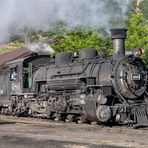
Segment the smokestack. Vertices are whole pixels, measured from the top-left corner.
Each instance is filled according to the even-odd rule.
[[[111,29],[111,33],[113,41],[113,51],[114,49],[113,54],[114,55],[125,55],[125,45],[126,33],[127,29]]]

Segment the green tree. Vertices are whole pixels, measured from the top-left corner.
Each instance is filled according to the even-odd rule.
[[[108,36],[106,32],[100,29],[83,28],[79,27],[80,28],[75,28],[74,30],[66,32],[67,33],[61,34],[55,34],[54,37],[60,39],[60,42],[58,43],[53,43],[51,46],[58,52],[64,49],[64,50],[69,51],[73,51],[71,50],[76,49],[78,50],[82,48],[88,47],[92,48],[96,48],[101,55],[105,54],[109,54],[110,52],[110,50],[107,50],[111,48],[110,46],[111,44],[111,40]]]
[[[148,0],[129,0],[129,8],[128,13],[136,13],[134,12],[138,13],[142,13],[145,18],[148,19]]]
[[[132,13],[134,14],[130,14],[127,25],[128,31],[127,33],[128,37],[126,41],[126,47],[127,49],[142,48],[145,50],[145,53],[143,57],[146,63],[148,64],[148,57],[147,59],[148,55],[148,25],[147,21],[144,17],[142,13]]]
[[[140,6],[141,12],[148,21],[148,0],[144,0],[141,4]]]

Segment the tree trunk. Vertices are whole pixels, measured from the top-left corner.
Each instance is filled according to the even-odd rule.
[[[136,11],[137,13],[141,13],[140,7],[140,3],[141,4],[143,0],[136,0]]]

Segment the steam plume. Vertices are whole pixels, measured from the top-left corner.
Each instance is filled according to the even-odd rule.
[[[48,52],[52,54],[54,53],[54,50],[47,44],[45,43],[36,42],[29,44],[27,48],[34,52]]]
[[[114,9],[108,8],[110,5],[110,0],[4,0],[0,0],[0,19],[1,17],[0,26],[0,43],[7,41],[13,34],[23,34],[25,28],[33,29],[38,31],[39,30],[45,31],[51,27],[52,30],[52,24],[53,24],[58,21],[62,21],[66,22],[68,29],[71,29],[78,26],[99,27],[108,27],[110,20],[113,18],[117,19],[123,17],[127,7],[127,0],[111,0],[113,2],[117,4],[118,4],[118,11],[117,13]]]

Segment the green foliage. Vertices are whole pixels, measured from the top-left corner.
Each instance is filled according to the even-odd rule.
[[[100,55],[106,55],[111,54],[111,39],[108,35],[104,29],[96,29],[79,27],[72,30],[66,30],[66,24],[59,22],[55,28],[56,28],[56,32],[50,30],[46,32],[41,31],[37,32],[30,31],[29,34],[30,37],[32,42],[37,41],[43,40],[49,38],[49,37],[52,38],[56,39],[58,42],[57,42],[50,44],[51,46],[55,51],[55,53],[59,52],[62,50],[71,51],[74,49],[78,50],[82,48],[88,47],[97,49]],[[0,49],[0,54],[2,54],[9,51],[15,50],[15,49],[23,47],[24,43],[23,38],[25,37],[21,36],[14,36],[11,38],[11,42],[10,42],[4,46],[1,46]],[[64,26],[65,24],[65,28]]]
[[[126,41],[126,47],[127,49],[142,48],[145,50],[145,53],[143,57],[144,61],[148,64],[148,57],[147,59],[148,55],[148,23],[146,19],[144,18],[143,14],[139,13],[133,13],[135,14],[130,14],[130,15],[127,25],[128,30],[127,35],[128,37]]]
[[[8,43],[6,43],[2,45],[0,45],[0,54],[2,54],[15,50],[19,48],[22,48],[23,47],[23,43],[16,40],[14,40]]]
[[[144,0],[141,4],[140,8],[141,10],[142,15],[143,14],[146,19],[148,19],[148,0]]]
[[[139,8],[140,12],[142,13],[145,19],[148,19],[148,0],[144,0],[140,3]],[[136,10],[137,5],[136,7],[137,0],[129,0],[129,5],[127,14],[128,13],[134,13],[138,10]]]
[[[75,28],[73,31],[69,31],[63,34],[58,34],[54,35],[54,37],[60,39],[60,42],[58,43],[53,43],[51,46],[58,52],[64,49],[64,50],[69,51],[73,51],[71,50],[76,49],[78,50],[85,47],[96,48],[101,55],[105,54],[109,54],[110,45],[111,45],[110,43],[111,41],[107,34],[101,30],[96,29],[84,28],[78,27],[80,28]]]

